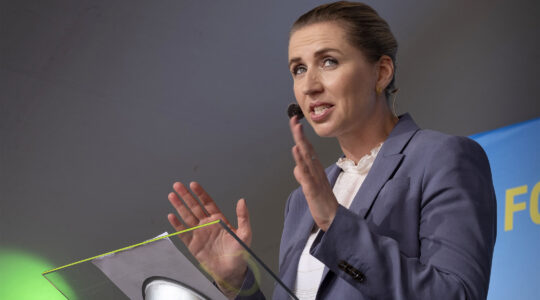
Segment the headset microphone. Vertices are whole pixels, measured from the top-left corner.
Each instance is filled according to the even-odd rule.
[[[287,111],[289,118],[291,118],[296,115],[298,120],[302,119],[304,116],[301,109],[299,105],[294,103],[292,103],[288,106]]]

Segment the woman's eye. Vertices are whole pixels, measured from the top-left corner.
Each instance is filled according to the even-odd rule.
[[[293,72],[291,73],[296,76],[306,72],[306,68],[303,66],[297,66],[293,68]]]
[[[331,67],[337,65],[337,60],[336,60],[332,58],[327,58],[325,59],[324,59],[323,63],[323,67]]]

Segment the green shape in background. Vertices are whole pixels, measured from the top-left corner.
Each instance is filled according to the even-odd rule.
[[[19,299],[53,299],[65,300],[65,297],[48,282],[42,275],[43,271],[51,268],[51,263],[40,257],[31,253],[25,251],[13,249],[5,249],[0,249],[0,299],[4,300]]]

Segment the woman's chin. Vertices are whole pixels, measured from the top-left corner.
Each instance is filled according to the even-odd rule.
[[[328,124],[316,124],[313,128],[316,134],[321,137],[336,137],[336,135],[332,127],[331,129],[330,126],[324,126]]]

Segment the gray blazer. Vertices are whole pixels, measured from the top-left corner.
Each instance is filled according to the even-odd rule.
[[[467,138],[446,135],[435,131],[419,129],[410,116],[406,114],[402,116],[382,147],[369,173],[354,199],[349,209],[340,206],[333,222],[326,232],[320,232],[311,249],[311,254],[326,265],[317,297],[319,299],[485,299],[487,295],[492,257],[496,236],[496,202],[488,160],[482,148],[475,142]],[[289,287],[294,287],[299,259],[314,223],[301,188],[292,192],[286,204],[284,228],[280,248],[279,264],[281,280]],[[326,170],[329,181],[333,187],[341,170],[335,163]],[[273,299],[288,299],[281,289],[276,289]]]

